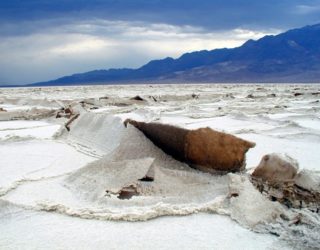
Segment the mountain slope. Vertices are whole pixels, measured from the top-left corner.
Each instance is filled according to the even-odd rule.
[[[65,85],[94,83],[143,82],[151,81],[160,82],[320,82],[320,24],[309,26],[298,29],[294,29],[275,36],[266,36],[256,41],[250,40],[239,47],[231,49],[218,49],[210,51],[202,51],[187,53],[176,59],[170,57],[160,60],[154,60],[137,69],[121,69],[99,70],[89,72],[60,78],[52,81],[34,84],[32,85]]]

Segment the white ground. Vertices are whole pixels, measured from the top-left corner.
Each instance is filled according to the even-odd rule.
[[[79,202],[57,183],[71,173],[100,157],[101,152],[109,152],[114,148],[108,141],[118,145],[119,141],[117,131],[104,131],[99,128],[108,126],[113,123],[100,117],[86,122],[94,125],[75,130],[69,137],[61,136],[56,140],[54,135],[61,127],[61,122],[51,118],[38,121],[24,121],[20,120],[0,122],[0,249],[235,249],[269,249],[292,248],[272,234],[259,234],[243,227],[226,216],[208,213],[193,214],[186,216],[168,216],[142,222],[132,222],[86,219],[60,214],[50,211],[45,212],[35,208],[34,204],[40,200],[60,200],[72,205]],[[264,154],[275,152],[287,153],[298,160],[300,168],[320,171],[320,155],[318,151],[320,144],[320,112],[319,95],[312,94],[320,91],[320,85],[239,85],[163,85],[161,86],[95,86],[89,87],[1,89],[0,96],[0,106],[9,111],[26,111],[29,107],[56,108],[60,106],[54,100],[64,103],[90,98],[97,108],[91,111],[97,114],[113,114],[123,119],[130,118],[174,124],[192,129],[206,126],[231,133],[243,138],[256,142],[257,146],[247,153],[247,168],[255,168]],[[133,102],[127,99],[137,95],[147,99],[146,103]],[[99,102],[99,97],[109,96],[109,101]],[[293,97],[296,91],[305,95]],[[191,98],[194,93],[199,95],[199,99]],[[157,98],[157,103],[151,99],[151,95]],[[247,98],[248,94],[253,94],[255,98]]]

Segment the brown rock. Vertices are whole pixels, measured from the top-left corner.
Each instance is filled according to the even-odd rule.
[[[277,154],[273,153],[274,154],[269,154],[264,156],[257,167],[252,174],[254,177],[263,179],[264,181],[268,181],[272,183],[279,182],[283,182],[293,180],[297,173],[298,169],[298,165],[296,161],[289,156]]]
[[[290,157],[285,155],[271,154],[263,157],[259,165],[252,174],[251,181],[256,188],[270,199],[273,201],[278,201],[290,208],[307,208],[313,212],[319,213],[320,209],[320,178],[316,172],[305,170],[303,170],[298,173],[298,165],[296,161]]]
[[[189,130],[169,125],[156,123],[147,123],[130,120],[126,120],[125,124],[129,123],[137,128],[141,131],[158,147],[178,160],[186,162],[195,168],[203,171],[210,172],[222,171],[223,172],[236,172],[245,169],[245,153],[251,148],[256,145],[254,143],[243,140],[232,135],[216,131],[209,128],[203,128],[195,130]]]

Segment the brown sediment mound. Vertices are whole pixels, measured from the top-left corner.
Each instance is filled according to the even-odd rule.
[[[125,126],[129,123],[137,128],[141,131],[157,146],[167,153],[173,156],[177,159],[181,161],[185,160],[185,139],[187,134],[189,130],[169,125],[160,124],[156,123],[149,123],[139,122],[129,119],[125,121]]]
[[[251,148],[255,146],[254,143],[243,140],[232,135],[216,131],[209,128],[203,128],[195,130],[189,130],[165,124],[139,122],[131,120],[126,120],[125,124],[129,123],[137,128],[141,131],[157,146],[165,152],[178,160],[185,162],[197,169],[211,173],[219,171],[224,172],[236,172],[245,169],[245,153]]]
[[[290,157],[277,154],[270,154],[263,157],[259,165],[252,174],[251,180],[254,185],[259,191],[269,197],[271,200],[278,201],[289,207],[298,208],[307,208],[314,212],[320,212],[320,177],[310,171],[303,170],[298,173],[298,165],[296,161]]]
[[[190,162],[199,165],[199,170],[209,171],[209,173],[211,168],[221,171],[235,172],[241,170],[245,168],[245,153],[251,148],[255,146],[254,143],[243,140],[232,135],[216,131],[209,128],[203,128],[188,132],[186,139],[186,154]]]

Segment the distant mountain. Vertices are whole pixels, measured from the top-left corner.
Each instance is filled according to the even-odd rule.
[[[32,86],[61,85],[75,85],[101,83],[135,83],[156,82],[160,83],[181,82],[244,82],[255,82],[259,83],[264,82],[301,82],[305,83],[314,82],[320,82],[320,24],[309,26],[298,29],[294,29],[275,36],[266,36],[256,41],[249,40],[241,46],[233,49],[217,49],[209,51],[206,50],[197,52],[187,53],[176,59],[170,57],[160,60],[154,60],[137,69],[120,69],[98,70],[67,76],[51,81],[32,84]]]

